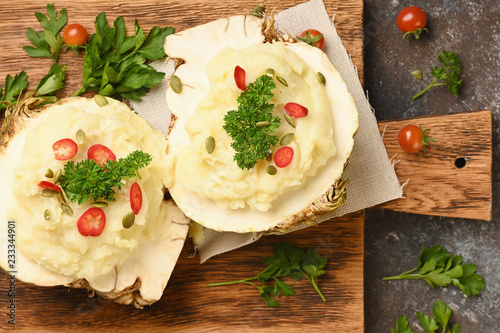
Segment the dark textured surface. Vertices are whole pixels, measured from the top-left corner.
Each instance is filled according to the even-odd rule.
[[[366,0],[365,8],[365,87],[379,120],[395,119],[425,115],[436,115],[487,109],[493,110],[493,221],[485,221],[431,217],[373,209],[367,211],[365,227],[365,322],[366,332],[389,332],[400,315],[406,314],[415,332],[423,332],[415,315],[416,310],[430,315],[434,302],[439,298],[453,309],[452,321],[460,324],[463,332],[500,332],[500,215],[499,202],[500,178],[498,164],[500,153],[499,123],[500,119],[500,4],[499,0],[467,1],[463,0],[449,1],[444,0],[420,3],[406,1]],[[382,277],[396,275],[416,266],[419,252],[423,245],[440,244],[454,254],[462,254],[465,262],[478,264],[478,273],[484,277],[487,285],[481,295],[467,298],[455,287],[431,289],[424,281],[381,281]],[[415,101],[411,97],[431,82],[430,68],[439,64],[437,58],[442,49],[458,53],[462,61],[464,85],[458,98],[453,97],[445,87],[434,87]],[[417,4],[427,12],[429,33],[418,40],[404,41],[396,25],[397,14],[404,6]],[[413,69],[420,69],[424,75],[422,82],[410,76]]]

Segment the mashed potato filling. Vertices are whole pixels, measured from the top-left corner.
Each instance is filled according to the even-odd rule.
[[[141,246],[138,239],[144,236],[153,241],[159,233],[160,223],[166,220],[165,210],[160,210],[164,186],[168,185],[166,165],[168,165],[165,153],[166,141],[161,133],[151,128],[142,118],[130,111],[127,106],[114,100],[108,99],[108,105],[100,107],[91,99],[79,98],[63,104],[53,106],[33,120],[15,139],[24,141],[18,144],[22,149],[20,160],[14,168],[12,187],[13,199],[8,206],[7,215],[16,221],[16,233],[18,248],[26,258],[37,263],[47,270],[76,278],[84,278],[90,281],[109,272],[128,258],[133,250]],[[52,181],[44,176],[48,168],[54,171],[64,168],[67,161],[55,160],[52,148],[53,143],[64,138],[70,138],[76,141],[75,135],[80,128],[87,134],[84,143],[78,145],[78,154],[70,160],[77,162],[87,158],[87,149],[94,144],[101,144],[111,149],[119,160],[135,150],[140,150],[153,155],[151,164],[139,170],[140,178],[122,180],[125,186],[114,195],[117,200],[102,208],[106,216],[106,224],[101,235],[96,237],[83,237],[77,229],[78,218],[90,207],[90,201],[83,204],[69,203],[73,211],[72,217],[61,210],[60,198],[41,196],[38,184],[41,180]],[[143,204],[133,226],[126,230],[122,225],[122,219],[125,213],[131,211],[129,196],[129,189],[134,182],[138,182],[142,190]],[[45,220],[44,213],[47,208],[52,214],[51,220]]]
[[[175,179],[187,189],[196,193],[201,197],[213,200],[221,207],[233,209],[243,208],[247,204],[252,208],[262,212],[267,211],[272,207],[272,203],[279,195],[292,190],[304,183],[306,177],[315,175],[319,167],[325,164],[336,152],[333,136],[332,116],[328,99],[323,86],[319,81],[316,75],[302,59],[282,43],[267,43],[254,45],[240,50],[227,47],[221,50],[207,65],[206,72],[210,85],[210,90],[207,96],[201,100],[194,113],[187,121],[185,127],[191,143],[181,148],[175,162]],[[284,168],[278,168],[277,174],[271,175],[266,172],[266,167],[275,163],[263,159],[253,168],[249,170],[239,168],[233,159],[235,151],[230,146],[232,141],[223,128],[225,115],[230,110],[236,110],[238,106],[237,99],[242,91],[237,88],[234,79],[234,68],[238,65],[246,71],[247,84],[264,74],[267,68],[274,68],[276,87],[272,101],[275,106],[274,114],[282,118],[281,125],[275,134],[281,138],[288,133],[294,133],[294,140],[288,145],[294,149],[294,156],[292,162]],[[283,114],[284,105],[289,102],[295,102],[307,108],[309,112],[306,117],[295,119],[296,128],[291,127],[285,120]],[[214,152],[210,155],[204,146],[208,136],[214,137],[216,143]],[[289,86],[285,86],[276,80],[276,76],[283,78]],[[280,147],[279,143],[272,148],[273,154]]]

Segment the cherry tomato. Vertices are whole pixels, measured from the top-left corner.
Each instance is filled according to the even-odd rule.
[[[299,118],[304,117],[308,115],[308,109],[305,107],[297,103],[292,102],[288,102],[284,107],[284,112],[288,114],[290,117],[295,118]]]
[[[323,49],[325,40],[321,32],[315,29],[308,29],[304,31],[299,36],[301,40],[320,49]]]
[[[409,6],[401,10],[397,17],[397,25],[400,30],[405,34],[403,38],[412,33],[417,40],[419,38],[422,31],[429,31],[425,28],[427,21],[427,17],[424,11],[417,7],[413,6]]]
[[[46,181],[40,181],[38,184],[38,186],[42,187],[44,189],[48,189],[53,190],[59,192],[61,191],[61,188],[57,185],[53,183]]]
[[[234,76],[235,82],[238,88],[242,90],[246,90],[247,86],[246,85],[246,73],[244,69],[239,66],[236,66],[234,70]]]
[[[436,141],[433,137],[428,137],[424,134],[429,130],[422,130],[422,128],[415,125],[407,125],[401,129],[398,135],[398,141],[402,149],[409,153],[415,153],[421,150],[424,150],[425,145],[428,145],[427,141]]]
[[[78,150],[78,146],[77,146],[76,142],[71,139],[67,138],[56,141],[52,146],[53,152],[54,150],[54,155],[56,160],[66,160],[70,159],[75,156]]]
[[[86,211],[78,220],[77,224],[78,230],[82,236],[91,236],[95,237],[101,235],[106,223],[106,219],[104,211],[100,208],[92,207]]]
[[[94,160],[97,164],[102,165],[103,165],[108,161],[106,160],[111,160],[115,161],[117,160],[115,155],[110,149],[105,146],[100,144],[97,144],[92,146],[88,149],[87,154],[88,158]]]
[[[293,158],[294,152],[293,148],[286,146],[279,148],[276,152],[274,156],[274,161],[277,167],[283,168],[284,167],[288,166],[291,162]]]
[[[136,216],[139,212],[142,206],[142,192],[140,187],[138,183],[134,182],[131,187],[130,192],[130,199],[131,209]]]
[[[79,24],[70,24],[64,29],[63,36],[64,43],[70,46],[82,46],[86,43],[88,36],[88,34],[86,28]]]

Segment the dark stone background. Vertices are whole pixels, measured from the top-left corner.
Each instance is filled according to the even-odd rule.
[[[498,164],[500,152],[500,0],[449,0],[427,1],[365,0],[365,86],[378,120],[395,119],[425,115],[441,115],[462,112],[488,109],[493,111],[493,221],[485,221],[432,217],[373,209],[367,210],[365,229],[365,319],[366,332],[390,332],[391,327],[395,327],[398,316],[405,314],[415,332],[423,332],[415,314],[416,310],[430,315],[435,301],[440,299],[453,309],[452,323],[460,323],[463,332],[500,332],[500,207],[499,203],[500,177]],[[424,244],[428,246],[440,244],[453,254],[463,254],[464,262],[477,264],[479,274],[483,276],[487,285],[480,296],[467,297],[455,286],[433,289],[423,281],[417,280],[393,281],[381,281],[382,277],[396,275],[417,266],[418,255]],[[463,78],[464,84],[458,97],[453,97],[445,87],[434,87],[415,101],[411,97],[433,80],[429,70],[439,63],[437,58],[443,49],[457,53],[462,61]],[[405,41],[397,27],[396,18],[400,10],[409,5],[419,6],[427,13],[429,33],[417,40]],[[422,82],[414,79],[410,72],[415,69],[420,69],[424,75]]]

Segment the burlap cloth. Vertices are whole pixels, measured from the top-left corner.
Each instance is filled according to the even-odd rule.
[[[356,69],[353,64],[337,33],[333,22],[326,11],[322,0],[312,0],[279,13],[275,17],[278,27],[295,36],[305,29],[313,28],[322,32],[325,38],[325,51],[332,62],[341,74],[356,102],[359,114],[359,130],[355,137],[355,145],[343,178],[350,180],[347,190],[347,203],[333,212],[322,217],[319,222],[377,205],[403,196],[402,188],[397,178],[392,164],[388,157],[380,134],[377,125],[377,121],[359,80]],[[202,241],[197,245],[202,263],[211,257],[249,244],[261,238],[263,233],[251,233],[241,234],[229,232],[218,232],[204,228],[204,236]],[[153,126],[163,132],[167,132],[170,116],[170,112],[166,105],[166,99],[167,79],[156,87],[140,102],[132,102],[133,108]],[[173,63],[156,62],[152,65],[158,70],[166,73],[167,78],[173,73]]]

